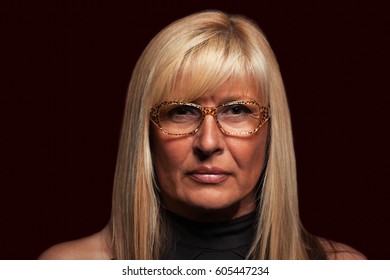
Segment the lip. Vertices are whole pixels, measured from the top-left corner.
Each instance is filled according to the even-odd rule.
[[[188,174],[190,178],[199,183],[204,184],[217,184],[222,182],[226,180],[231,174],[231,173],[219,168],[213,167],[212,168],[206,167],[201,167],[193,170],[187,173]]]

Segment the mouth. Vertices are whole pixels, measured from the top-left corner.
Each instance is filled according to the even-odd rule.
[[[188,174],[191,179],[199,183],[204,184],[217,184],[222,182],[226,180],[232,174],[228,172],[219,168],[210,168],[202,167],[191,171]]]

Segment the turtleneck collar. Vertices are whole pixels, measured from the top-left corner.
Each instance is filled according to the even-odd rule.
[[[187,219],[172,213],[167,214],[173,234],[172,248],[173,252],[171,259],[245,259],[253,240],[255,234],[255,230],[256,213],[254,212],[227,222],[214,223],[200,222]]]

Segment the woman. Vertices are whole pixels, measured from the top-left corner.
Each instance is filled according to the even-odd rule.
[[[208,11],[189,16],[173,23],[160,32],[148,45],[135,67],[129,88],[121,136],[114,183],[112,217],[107,227],[102,231],[90,237],[54,246],[41,255],[42,259],[272,259],[364,259],[363,255],[348,246],[318,238],[306,232],[299,220],[295,160],[289,112],[283,84],[275,57],[265,37],[254,23],[245,18],[214,11]]]

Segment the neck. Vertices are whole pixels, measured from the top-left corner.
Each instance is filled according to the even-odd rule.
[[[166,219],[170,234],[172,235],[167,242],[169,245],[166,250],[168,259],[206,259],[211,260],[230,259],[234,260],[245,259],[247,256],[255,235],[256,227],[256,213],[254,212],[236,219],[225,222],[217,223],[198,222],[184,218],[167,211]]]

